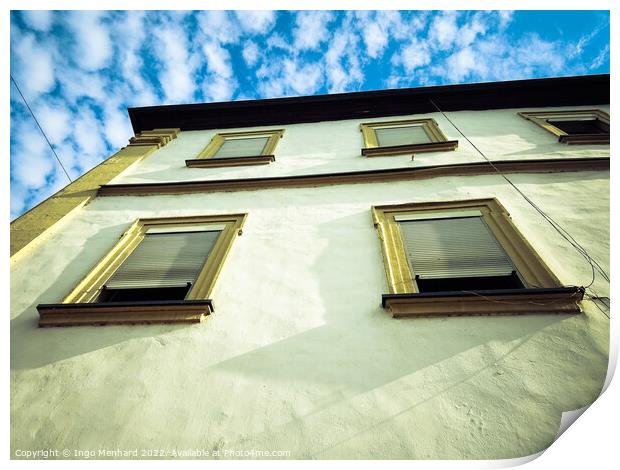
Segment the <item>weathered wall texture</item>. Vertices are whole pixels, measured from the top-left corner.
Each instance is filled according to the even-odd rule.
[[[589,302],[584,302],[585,313],[576,316],[466,317],[394,320],[380,306],[381,294],[387,290],[379,243],[370,215],[370,205],[410,202],[495,197],[510,211],[514,221],[556,275],[567,285],[590,283],[591,267],[539,215],[498,176],[470,176],[394,183],[329,186],[314,188],[165,196],[98,198],[71,216],[60,230],[49,230],[44,240],[13,267],[11,289],[11,378],[12,450],[28,448],[111,449],[262,449],[291,451],[291,458],[507,458],[531,454],[548,446],[556,434],[562,411],[583,407],[597,398],[607,371],[608,319]],[[37,329],[37,303],[60,301],[138,217],[214,214],[245,211],[249,214],[243,235],[236,240],[213,294],[216,312],[202,323],[190,326],[120,326]],[[512,180],[588,249],[591,255],[609,269],[609,172],[511,175]],[[319,130],[298,164],[294,162],[295,129],[288,129],[278,151],[278,163],[293,171],[333,171],[340,165],[334,155],[349,146],[347,169],[357,157],[360,167],[406,164],[407,157],[365,159],[354,154],[360,146],[356,124],[350,123],[352,136],[329,142]],[[186,132],[118,181],[169,180],[196,174],[195,178],[228,177],[250,170],[188,170],[180,166],[209,140],[209,132]],[[601,155],[601,150],[564,147],[538,136],[548,144],[530,143],[522,128],[506,130],[515,146],[512,151],[495,137],[478,135],[484,147],[513,159],[562,151]],[[609,286],[598,278],[593,286],[599,295],[608,295]],[[450,158],[474,158],[464,144]],[[482,134],[482,125],[469,124],[469,132]],[[275,164],[251,171],[280,171]],[[456,113],[464,127],[470,113]],[[427,162],[449,156],[428,154]],[[529,133],[540,132],[517,119]],[[436,117],[446,134],[454,133]]]

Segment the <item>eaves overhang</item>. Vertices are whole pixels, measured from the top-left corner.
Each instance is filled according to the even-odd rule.
[[[176,128],[183,130],[197,130],[235,128],[303,123],[349,119],[361,119],[377,117],[428,113],[437,111],[433,102],[444,111],[477,110],[534,107],[552,107],[608,104],[610,95],[610,74],[580,76],[423,87],[268,99],[128,108],[134,133],[153,129]]]

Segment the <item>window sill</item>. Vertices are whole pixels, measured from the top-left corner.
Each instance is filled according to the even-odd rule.
[[[60,304],[39,304],[37,308],[39,315],[39,327],[56,326],[69,326],[92,325],[121,324],[199,323],[204,315],[208,315],[214,311],[211,299],[205,300],[194,300],[139,302]]]
[[[569,144],[610,144],[610,134],[573,134],[571,135],[564,135],[559,137],[559,142]]]
[[[208,168],[221,167],[240,166],[261,165],[268,164],[275,161],[275,155],[261,155],[259,156],[238,157],[218,158],[190,159],[185,161],[187,167],[194,168]]]
[[[576,302],[583,299],[583,289],[576,287],[561,287],[559,288],[537,288],[467,291],[397,294],[383,294],[382,299],[382,306],[390,311],[394,318],[409,317],[479,315],[493,315],[500,314],[507,315],[530,314],[574,314],[582,312]]]
[[[429,152],[450,151],[454,151],[458,146],[458,140],[453,140],[451,141],[433,142],[420,144],[416,144],[382,147],[373,147],[363,148],[361,151],[362,155],[367,157],[388,156]]]

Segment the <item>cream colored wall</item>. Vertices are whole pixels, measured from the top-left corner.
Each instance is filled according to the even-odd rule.
[[[262,177],[407,167],[427,166],[485,161],[475,150],[440,113],[359,120],[349,120],[278,126],[181,132],[176,139],[139,164],[118,176],[110,184]],[[521,111],[543,110],[547,108],[524,108],[520,109],[451,112],[447,115],[489,159],[515,160],[566,157],[594,157],[609,156],[609,146],[593,145],[568,146],[558,143],[556,137],[516,114]],[[413,162],[410,155],[366,158],[361,156],[362,138],[359,123],[424,118],[434,118],[449,140],[459,140],[459,148],[452,152],[438,152],[417,154]],[[185,159],[194,159],[217,132],[232,132],[246,130],[261,130],[281,128],[286,130],[275,152],[276,162],[261,166],[217,168],[186,168]],[[557,109],[592,109],[592,106],[583,106]],[[609,106],[597,107],[608,112]]]
[[[371,223],[370,205],[410,202],[495,197],[509,210],[515,223],[564,284],[588,285],[592,271],[580,255],[498,176],[488,175],[390,183],[189,195],[99,198],[76,213],[13,267],[11,286],[11,449],[125,449],[286,450],[294,458],[506,458],[532,454],[552,442],[563,411],[582,407],[596,399],[606,374],[608,347],[608,319],[589,302],[584,302],[585,314],[575,316],[465,317],[393,320],[380,306],[381,296],[387,289],[377,234]],[[245,211],[249,214],[244,232],[235,242],[212,297],[217,311],[203,323],[190,326],[116,326],[37,329],[36,304],[60,301],[138,217],[214,214]],[[609,271],[609,172],[514,174],[511,179],[587,248],[591,255]],[[208,133],[188,132],[144,162],[141,178],[156,179],[159,163],[164,171],[174,161],[189,157],[181,149],[199,149],[209,138]],[[326,156],[341,150],[322,140],[314,149],[323,156],[303,155],[299,171],[340,165]],[[609,295],[609,286],[598,277],[592,288],[601,295]],[[283,140],[281,162],[294,158],[291,147]],[[170,170],[176,177],[185,172],[212,175],[210,170]],[[286,131],[294,145],[294,128]],[[392,160],[377,158],[383,166]]]

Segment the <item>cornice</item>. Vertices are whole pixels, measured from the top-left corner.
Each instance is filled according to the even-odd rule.
[[[492,165],[486,162],[482,162],[409,168],[401,168],[304,175],[236,179],[124,184],[105,184],[100,186],[97,195],[104,196],[203,193],[207,192],[256,190],[274,188],[322,186],[327,185],[369,183],[412,180],[451,176],[460,176],[493,174],[498,171],[509,173],[550,173],[576,171],[586,171],[609,170],[609,157],[598,157],[596,158],[574,158],[526,160],[508,160],[494,161]]]

